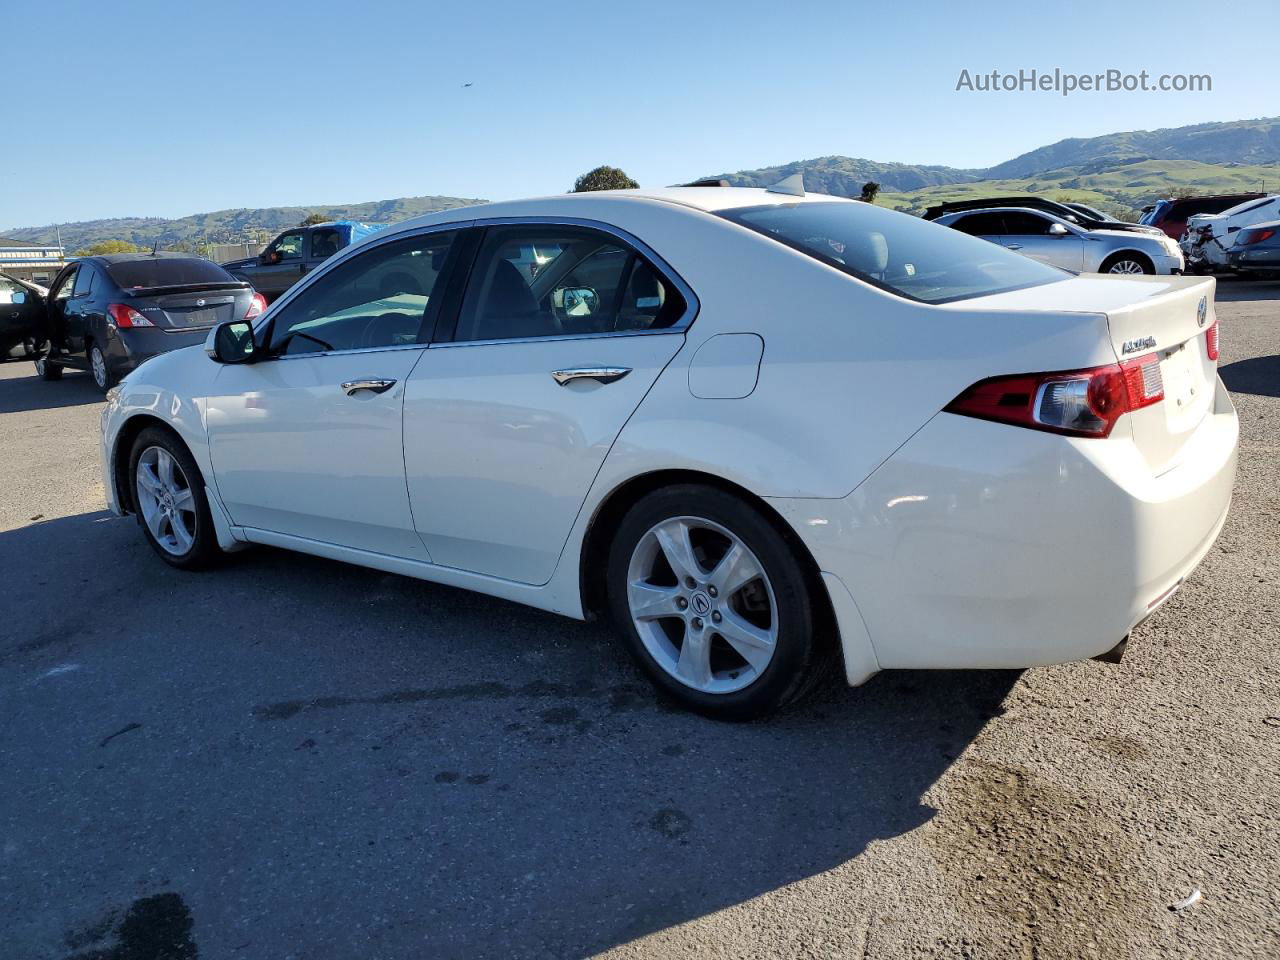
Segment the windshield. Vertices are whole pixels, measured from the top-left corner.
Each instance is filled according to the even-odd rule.
[[[228,286],[240,286],[236,280],[220,266],[211,261],[199,258],[156,257],[121,261],[107,265],[106,270],[113,282],[122,290],[156,287],[201,284],[224,284]]]
[[[756,231],[878,287],[910,299],[932,304],[989,295],[1054,282],[1070,276],[1066,272],[1024,257],[998,245],[922,219],[859,202],[816,202],[721,210],[720,216]]]

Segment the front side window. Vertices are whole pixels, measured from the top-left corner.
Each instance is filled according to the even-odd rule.
[[[20,285],[3,277],[0,277],[0,305],[19,304],[25,302],[26,298],[26,290]]]
[[[272,249],[276,260],[290,260],[303,258],[304,233],[300,232],[285,234],[278,238]]]
[[[480,251],[453,339],[460,341],[494,340],[639,331],[673,326],[686,312],[683,297],[642,255],[615,237],[587,228],[532,225],[490,228]]]
[[[433,296],[442,291],[440,279],[455,233],[445,232],[417,236],[383,244],[359,254],[321,276],[282,308],[273,322],[270,346],[275,353],[296,354],[398,346],[417,343]]]
[[[983,296],[1054,282],[1067,278],[1070,274],[965,233],[918,218],[855,201],[814,201],[722,210],[720,215],[877,287],[906,298],[932,304]]]
[[[1052,221],[1048,218],[1029,213],[1012,211],[1005,214],[1005,234],[1021,236],[1040,236],[1047,235]]]

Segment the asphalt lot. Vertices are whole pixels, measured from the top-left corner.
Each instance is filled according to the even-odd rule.
[[[239,958],[684,956],[723,957],[1277,957],[1280,946],[1280,283],[1221,283],[1222,373],[1240,409],[1242,448],[1233,513],[1210,556],[1158,616],[1137,631],[1121,666],[1090,662],[1021,672],[887,673],[761,725],[719,725],[663,707],[614,646],[607,630],[460,591],[263,548],[234,556],[215,572],[188,575],[166,567],[148,550],[133,522],[105,514],[97,460],[99,398],[86,374],[42,384],[25,361],[0,365],[0,564],[5,584],[0,654],[0,958],[118,960]],[[1196,886],[1204,900],[1178,913],[1168,907]]]

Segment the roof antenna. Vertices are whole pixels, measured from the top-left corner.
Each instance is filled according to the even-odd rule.
[[[158,236],[153,243],[153,250],[151,251],[151,255],[154,256],[157,254],[158,246]]]
[[[802,173],[796,173],[767,188],[765,192],[804,197],[805,193]]]

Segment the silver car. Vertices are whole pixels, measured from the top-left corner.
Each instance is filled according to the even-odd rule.
[[[989,208],[949,214],[938,218],[935,222],[1004,246],[1036,260],[1071,271],[1119,274],[1181,274],[1185,266],[1183,255],[1177,243],[1167,236],[1106,229],[1089,230],[1048,213],[1028,208]]]

